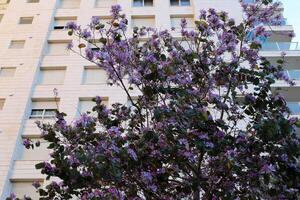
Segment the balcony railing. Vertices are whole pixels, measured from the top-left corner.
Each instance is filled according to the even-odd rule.
[[[243,3],[250,4],[252,4],[256,2],[255,0],[243,0]]]
[[[300,102],[287,102],[287,105],[290,110],[292,115],[300,115]]]
[[[267,42],[262,45],[262,51],[300,51],[300,44],[299,46],[298,42]]]

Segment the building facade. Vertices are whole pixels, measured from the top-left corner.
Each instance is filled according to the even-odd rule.
[[[50,157],[45,144],[42,140],[41,147],[37,150],[26,150],[22,144],[22,140],[28,137],[32,140],[39,140],[41,133],[35,123],[36,119],[45,122],[50,121],[57,108],[68,114],[67,120],[71,121],[81,113],[91,109],[93,105],[91,99],[97,95],[103,97],[108,105],[117,102],[127,103],[126,95],[120,88],[108,86],[106,82],[105,72],[73,53],[66,50],[66,46],[72,39],[63,28],[67,21],[75,21],[79,24],[84,25],[88,24],[92,16],[99,16],[102,21],[109,20],[111,4],[120,4],[129,21],[129,27],[142,26],[150,26],[161,30],[179,26],[180,18],[186,18],[191,29],[194,19],[198,17],[200,9],[212,8],[229,12],[231,16],[238,21],[242,19],[242,10],[238,0],[9,0],[0,0],[0,199],[4,199],[12,192],[21,195],[27,194],[38,200],[37,194],[31,184],[35,181],[46,183],[39,171],[35,170],[34,165]],[[296,43],[291,43],[291,38],[284,33],[293,32],[293,27],[289,25],[266,27],[275,33],[263,47],[262,54],[274,61],[281,56],[282,50],[287,53],[288,68],[287,73],[292,78],[300,81],[300,72],[299,68],[300,50]],[[277,82],[274,86],[274,91],[279,90],[285,94],[294,114],[300,114],[300,99],[298,87],[292,87],[282,82]],[[254,0],[246,0],[251,3]]]

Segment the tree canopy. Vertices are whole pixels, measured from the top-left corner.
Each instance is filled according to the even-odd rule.
[[[75,23],[67,23],[68,35],[77,37],[80,42],[77,48],[72,43],[67,47],[106,71],[109,84],[121,87],[127,95],[130,104],[115,103],[110,107],[103,105],[101,97],[96,97],[93,112],[97,114],[83,113],[75,122],[67,123],[63,112],[58,112],[55,124],[38,123],[44,139],[49,142],[52,159],[35,165],[48,179],[59,178],[58,182],[53,181],[45,187],[34,184],[42,199],[67,199],[76,198],[84,200],[109,199],[126,199],[130,200],[149,199],[171,200],[176,199],[205,199],[209,200],[226,199],[299,199],[300,168],[299,157],[300,153],[299,138],[296,127],[299,123],[297,118],[291,117],[290,112],[282,95],[271,91],[271,85],[277,80],[284,80],[293,85],[283,71],[286,64],[285,54],[274,64],[259,55],[263,38],[269,37],[269,32],[265,30],[265,24],[279,25],[282,21],[282,17],[277,11],[279,4],[264,0],[259,0],[254,4],[241,3],[244,13],[244,20],[238,23],[225,12],[220,12],[213,9],[201,10],[195,24],[195,30],[189,30],[185,19],[181,20],[180,39],[174,37],[172,31],[159,31],[149,27],[134,28],[132,36],[127,36],[128,22],[119,5],[113,6],[111,10],[112,20],[108,23],[109,27],[101,23],[98,17],[93,17],[89,25],[83,28]],[[28,138],[23,144],[28,148],[36,148]],[[135,99],[131,94],[132,90],[139,91],[139,95]],[[16,198],[13,194],[10,199]]]

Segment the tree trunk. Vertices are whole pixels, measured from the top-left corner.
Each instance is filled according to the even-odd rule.
[[[194,200],[200,200],[200,193],[198,188],[195,192],[194,190],[193,199]]]

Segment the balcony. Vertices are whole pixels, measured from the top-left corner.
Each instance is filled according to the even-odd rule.
[[[300,102],[287,102],[287,105],[290,110],[292,115],[300,115]]]
[[[262,45],[262,51],[300,51],[300,46],[298,42],[267,42]]]

